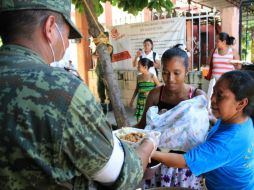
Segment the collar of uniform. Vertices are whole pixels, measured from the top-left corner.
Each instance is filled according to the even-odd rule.
[[[24,55],[30,58],[31,59],[35,60],[36,63],[46,64],[45,62],[37,53],[30,49],[19,45],[9,44],[7,45],[5,45],[1,46],[0,51],[0,53],[7,53],[11,52],[12,55]]]

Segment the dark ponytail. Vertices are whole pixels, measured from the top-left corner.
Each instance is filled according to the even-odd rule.
[[[176,44],[176,45],[169,49],[164,52],[161,59],[161,62],[164,68],[168,61],[169,61],[173,58],[176,57],[180,57],[184,59],[184,60],[183,64],[187,72],[189,64],[188,61],[188,56],[186,52],[187,51],[185,51],[180,47],[184,45],[182,44]]]
[[[229,41],[227,41],[227,45],[233,45],[235,42],[235,38],[231,36],[229,37]]]
[[[154,64],[150,59],[146,58],[141,58],[139,61],[140,64],[145,67],[146,66],[149,70],[149,68],[154,66]]]
[[[221,41],[226,41],[226,44],[229,45],[233,45],[235,42],[235,38],[233,36],[229,36],[227,33],[223,32],[222,31],[219,35],[220,42]]]

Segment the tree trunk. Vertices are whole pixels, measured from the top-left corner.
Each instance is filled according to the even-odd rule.
[[[108,52],[107,46],[103,44],[102,44],[97,47],[97,50],[99,54],[100,61],[104,70],[105,75],[104,78],[106,79],[107,85],[109,89],[109,94],[114,113],[116,121],[118,128],[124,127],[125,126],[129,126],[129,124],[128,120],[126,116],[126,112],[120,97],[122,97],[121,96],[117,80],[115,78],[110,56]]]
[[[105,75],[104,78],[106,79],[107,85],[109,89],[109,94],[115,117],[118,129],[119,128],[121,128],[125,126],[129,126],[130,125],[128,121],[125,109],[123,104],[121,100],[121,96],[119,86],[114,74],[110,56],[108,52],[107,47],[105,44],[100,44],[97,48],[97,49],[102,66],[104,70]],[[100,33],[100,31],[97,26],[92,16],[86,7],[84,3],[85,13],[89,27],[89,34],[93,36],[94,37],[98,37]],[[99,24],[94,10],[92,1],[91,0],[87,0],[87,2],[92,13],[98,24],[102,31],[104,31],[103,27]]]

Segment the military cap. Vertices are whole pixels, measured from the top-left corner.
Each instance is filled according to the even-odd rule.
[[[70,33],[69,38],[71,39],[78,38],[82,38],[82,35],[71,20],[70,11],[71,13],[71,0],[0,0],[0,12],[12,11],[23,10],[49,10],[54,11],[59,13],[63,16],[70,27]]]

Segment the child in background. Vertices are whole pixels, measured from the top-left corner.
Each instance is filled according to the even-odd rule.
[[[135,98],[137,95],[138,93],[137,105],[135,115],[138,121],[140,120],[143,114],[145,104],[147,96],[150,90],[152,90],[156,86],[160,86],[160,83],[155,75],[150,73],[149,70],[149,68],[153,66],[153,62],[150,60],[146,58],[143,58],[139,60],[138,65],[138,70],[141,74],[140,73],[137,77],[137,85],[131,100],[129,104],[130,107],[133,107],[133,103]]]

